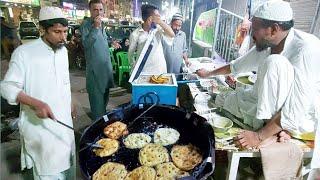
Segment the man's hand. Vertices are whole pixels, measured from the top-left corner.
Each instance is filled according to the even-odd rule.
[[[28,105],[30,108],[34,110],[37,117],[42,119],[45,118],[49,118],[53,120],[57,120],[52,112],[50,107],[45,103],[24,93],[23,91],[20,91],[17,97],[17,102],[22,103],[20,104]]]
[[[236,87],[236,81],[234,77],[229,75],[226,77],[225,83],[226,82],[231,88],[235,89]]]
[[[191,66],[191,62],[187,59],[185,61],[186,66],[189,67]]]
[[[114,49],[118,49],[122,48],[120,44],[117,40],[113,40],[112,42],[112,46]]]
[[[244,130],[245,131],[240,132],[238,136],[236,136],[235,140],[235,144],[243,148],[249,148],[258,147],[258,146],[261,142],[261,138],[260,140],[258,133],[256,132]]]
[[[39,100],[38,100],[32,108],[34,109],[36,114],[38,118],[44,119],[45,118],[49,118],[53,120],[55,120],[56,119],[53,113],[52,112],[51,108],[45,103]]]
[[[96,28],[100,28],[101,27],[102,17],[100,16],[98,16],[94,18],[94,21],[93,26]]]
[[[153,22],[155,22],[156,24],[160,24],[164,21],[161,20],[161,16],[159,15],[153,15],[152,18]]]
[[[282,131],[278,134],[278,141],[281,142],[286,142],[291,139],[291,137],[290,133],[284,130]]]
[[[77,115],[77,112],[76,107],[73,103],[71,106],[71,115],[72,119],[76,119]]]
[[[204,69],[200,69],[196,71],[196,74],[201,77],[208,77],[210,75],[209,71],[208,71]]]

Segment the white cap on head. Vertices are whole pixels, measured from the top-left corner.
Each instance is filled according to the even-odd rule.
[[[255,17],[257,17],[263,19],[275,21],[289,21],[293,20],[293,11],[291,7],[289,2],[287,2],[280,0],[270,0],[265,2],[256,9],[253,15]]]
[[[173,15],[172,20],[172,21],[175,20],[179,20],[183,21],[183,19],[182,14],[178,13],[177,13]]]
[[[54,19],[64,18],[65,20],[65,17],[60,8],[56,7],[46,6],[48,7],[44,7],[40,9],[39,16],[39,21]]]

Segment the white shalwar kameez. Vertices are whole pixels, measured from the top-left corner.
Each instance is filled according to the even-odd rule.
[[[315,139],[315,147],[311,167],[314,168],[320,168],[320,135],[317,123],[320,117],[320,110],[319,106],[320,98],[320,73],[319,69],[320,65],[320,40],[313,35],[291,28],[285,42],[284,48],[280,55],[286,57],[292,65],[294,72],[294,80],[288,95],[286,96],[281,96],[281,94],[273,94],[276,92],[275,88],[283,86],[285,82],[289,88],[289,82],[278,81],[282,84],[276,84],[269,87],[265,87],[265,90],[255,92],[262,101],[257,101],[257,112],[251,111],[250,115],[254,116],[258,119],[270,119],[272,115],[276,113],[278,108],[281,108],[281,125],[283,129],[287,130],[291,133],[301,135],[308,133],[317,131]],[[243,72],[254,71],[268,55],[269,51],[257,52],[254,47],[248,54],[232,62],[230,67],[233,74],[237,74]],[[274,81],[271,76],[263,81]],[[276,101],[269,101],[272,97],[276,97]],[[281,105],[282,100],[285,100],[285,104]]]
[[[157,29],[152,30],[148,31],[150,32],[144,31],[142,27],[140,27],[131,33],[130,38],[130,44],[128,52],[128,56],[133,68],[136,64],[133,57],[135,52],[137,53],[137,57],[136,58],[138,59],[147,41],[147,40],[150,36],[154,36],[152,41],[153,47],[152,49],[141,73],[148,74],[154,74],[154,75],[158,74],[167,73],[167,66],[163,50],[162,41],[163,40],[169,45],[171,46],[173,42],[173,38],[167,36],[161,27],[157,27]]]
[[[288,59],[283,56],[279,55],[270,55],[262,61],[258,68],[257,79],[253,87],[249,88],[242,88],[238,89],[234,92],[229,93],[224,95],[225,100],[220,100],[221,96],[218,96],[216,101],[220,101],[223,103],[223,107],[230,112],[238,117],[243,118],[245,123],[254,128],[254,129],[258,129],[262,127],[264,123],[263,119],[270,119],[276,112],[280,110],[288,95],[290,91],[293,82],[294,76],[293,68]]]
[[[68,55],[65,47],[54,52],[41,38],[19,47],[15,50],[12,56],[9,67],[4,79],[1,83],[1,92],[3,97],[11,104],[17,104],[16,100],[18,95],[22,91],[32,97],[42,101],[48,104],[57,120],[58,120],[72,127],[73,126],[71,114],[71,95],[69,74],[68,65]],[[27,168],[29,169],[33,167],[35,174],[46,179],[56,179],[64,171],[68,170],[74,162],[74,132],[67,128],[50,119],[40,119],[36,116],[35,111],[26,105],[21,105],[19,125],[19,129],[21,137],[21,163],[22,169]]]

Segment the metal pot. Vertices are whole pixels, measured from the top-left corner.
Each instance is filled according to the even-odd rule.
[[[189,171],[190,175],[189,179],[205,179],[213,173],[215,162],[215,150],[214,145],[215,143],[213,130],[204,118],[194,113],[188,113],[181,109],[175,106],[161,105],[157,105],[153,107],[140,118],[135,121],[128,129],[129,133],[142,132],[147,134],[152,137],[156,129],[160,127],[169,127],[174,128],[180,132],[180,140],[175,144],[186,144],[190,143],[200,148],[204,160],[196,167],[193,170]],[[109,161],[121,163],[130,171],[139,166],[138,156],[139,150],[126,149],[122,142],[119,149],[113,156],[101,158],[97,156],[93,153],[93,147],[85,148],[88,143],[94,143],[100,139],[105,137],[102,130],[108,125],[116,121],[120,121],[129,124],[134,119],[146,111],[151,105],[129,105],[127,104],[107,114],[103,117],[95,122],[85,130],[80,140],[80,149],[85,149],[79,152],[79,163],[81,171],[85,178],[91,179],[93,174],[100,166]],[[165,147],[170,151],[173,145]],[[122,141],[121,137],[118,141]]]

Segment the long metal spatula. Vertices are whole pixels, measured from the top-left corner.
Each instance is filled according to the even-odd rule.
[[[55,120],[56,122],[74,131],[75,131],[74,128],[56,119]]]

